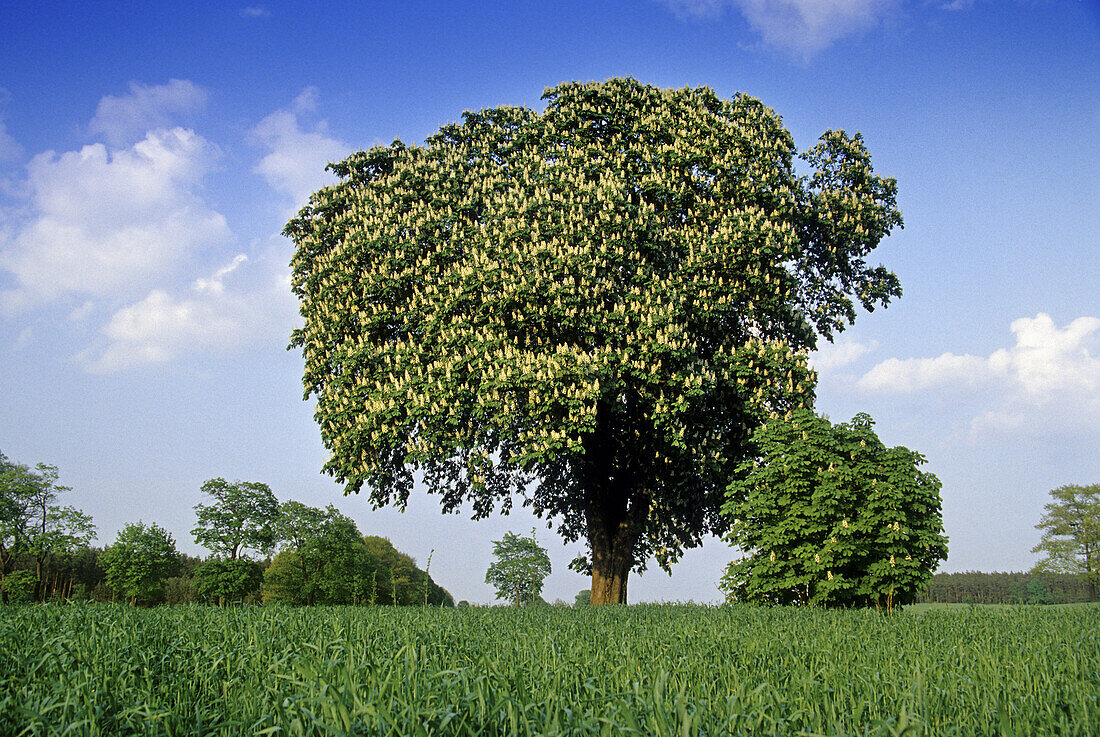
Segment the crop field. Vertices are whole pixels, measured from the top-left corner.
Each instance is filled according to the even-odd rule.
[[[0,607],[0,735],[927,735],[1094,735],[1100,733],[1100,606],[926,608],[885,617],[874,612],[659,605],[598,608],[190,608],[137,609],[118,605]]]

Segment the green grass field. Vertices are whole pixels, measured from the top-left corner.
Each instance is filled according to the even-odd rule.
[[[0,735],[628,735],[1100,735],[1100,607],[950,607],[901,612],[889,618],[870,612],[655,605],[608,608],[447,609],[383,608],[161,608],[145,610],[113,605],[0,607]]]

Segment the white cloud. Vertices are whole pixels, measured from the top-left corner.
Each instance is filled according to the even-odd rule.
[[[993,372],[1010,376],[1028,396],[1040,400],[1058,392],[1080,392],[1087,395],[1094,395],[1100,391],[1100,354],[1094,355],[1089,351],[1090,346],[1100,347],[1100,318],[1082,316],[1060,330],[1048,315],[1040,313],[1036,318],[1022,318],[1012,322],[1011,329],[1017,336],[1017,344],[1014,349],[997,351],[988,359]]]
[[[197,113],[205,106],[207,98],[206,91],[187,80],[171,79],[167,84],[151,86],[130,82],[130,94],[121,96],[104,96],[99,103],[95,114],[88,127],[93,135],[103,135],[112,147],[127,147],[141,138],[150,130],[170,127],[175,124],[175,116]]]
[[[926,391],[969,392],[984,390],[978,399],[988,407],[972,419],[971,428],[976,433],[987,431],[1005,432],[1035,425],[1096,425],[1100,420],[1100,317],[1079,317],[1060,329],[1048,314],[1039,313],[1036,317],[1017,319],[1010,325],[1017,341],[1013,347],[995,351],[987,357],[946,353],[937,358],[888,359],[877,364],[857,382],[857,388],[869,393],[907,394]]]
[[[809,361],[813,368],[818,372],[830,372],[851,364],[855,362],[872,351],[877,347],[876,343],[865,344],[853,341],[846,341],[835,343],[823,341],[818,349],[810,354]]]
[[[150,280],[162,277],[200,251],[230,241],[230,233],[223,215],[207,207],[196,191],[217,156],[217,149],[191,130],[176,128],[155,130],[129,149],[110,152],[101,143],[58,155],[51,151],[36,155],[27,167],[31,215],[0,240],[0,267],[12,273],[18,286],[0,294],[0,306],[9,311],[71,294],[81,296],[123,296],[148,288]]]
[[[805,60],[843,38],[864,32],[879,24],[899,8],[901,0],[660,0],[681,17],[705,18],[718,16],[726,6],[735,6],[765,43]]]
[[[241,17],[254,19],[259,18],[265,18],[270,16],[270,11],[266,8],[262,6],[249,6],[241,8],[239,12]]]
[[[882,393],[904,393],[948,386],[973,388],[989,379],[989,365],[987,360],[974,356],[945,353],[936,358],[902,359],[891,358],[879,363],[860,379],[857,385],[860,390]]]
[[[240,348],[270,339],[284,343],[289,334],[296,305],[286,285],[286,267],[274,253],[253,263],[242,253],[208,277],[195,280],[184,294],[175,296],[162,289],[152,290],[145,298],[117,311],[102,330],[107,340],[106,346],[97,356],[88,351],[77,357],[91,373],[113,373],[148,365],[165,363],[184,355]]]
[[[251,133],[253,140],[268,151],[255,168],[255,172],[261,175],[273,189],[289,196],[295,210],[306,203],[310,194],[333,180],[333,176],[324,170],[327,163],[344,159],[351,150],[349,145],[328,135],[326,123],[322,121],[309,130],[303,128],[301,118],[316,111],[318,94],[315,87],[303,91],[295,100],[290,108],[277,111],[262,119]]]

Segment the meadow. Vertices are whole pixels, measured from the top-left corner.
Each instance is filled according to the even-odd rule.
[[[1100,730],[1100,605],[923,608],[885,617],[872,611],[661,605],[593,608],[232,608],[186,607],[142,609],[118,605],[41,605],[0,608],[0,733],[7,735],[880,735],[1095,735]]]

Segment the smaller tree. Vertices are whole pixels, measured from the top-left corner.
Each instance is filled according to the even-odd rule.
[[[1031,552],[1045,554],[1034,569],[1039,572],[1075,574],[1079,576],[1088,583],[1090,600],[1096,601],[1097,586],[1100,581],[1100,483],[1089,486],[1065,485],[1049,492],[1054,500],[1044,506],[1045,512],[1036,528],[1042,531],[1041,542],[1033,548]]]
[[[845,606],[885,605],[887,611],[913,600],[948,553],[942,532],[940,482],[934,475],[920,471],[924,457],[903,447],[887,448],[873,431],[873,420],[861,413],[848,424],[835,425],[805,408],[764,424],[752,435],[759,456],[741,464],[730,486],[724,511],[733,521],[729,539],[745,556],[731,563],[720,585],[732,600],[761,603]]]
[[[139,602],[148,603],[159,599],[166,579],[179,570],[180,557],[173,538],[167,531],[154,523],[146,527],[141,521],[127,525],[120,533],[115,543],[104,551],[100,558],[100,564],[104,569],[108,586],[126,597],[132,605]]]
[[[530,537],[523,537],[510,532],[506,533],[502,540],[494,542],[493,554],[495,559],[490,565],[484,580],[495,587],[497,591],[496,598],[509,600],[516,605],[530,604],[538,601],[546,578],[551,572],[551,564],[547,551],[537,543],[534,529]]]
[[[216,556],[235,561],[248,548],[265,555],[271,551],[276,541],[276,527],[279,511],[277,499],[266,484],[255,482],[228,482],[220,477],[206,481],[200,490],[214,499],[215,503],[210,505],[199,504],[194,507],[199,522],[192,532],[197,543],[209,549]]]

